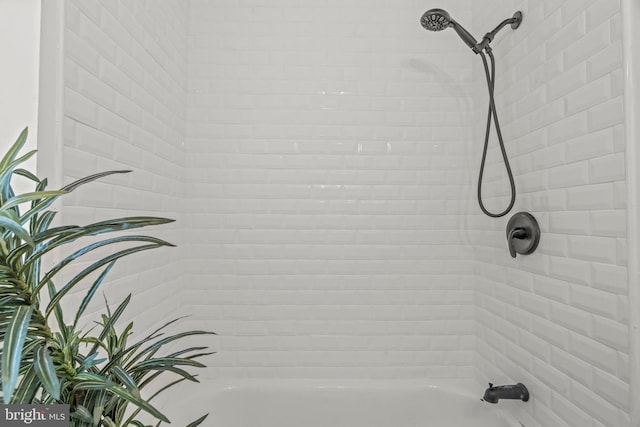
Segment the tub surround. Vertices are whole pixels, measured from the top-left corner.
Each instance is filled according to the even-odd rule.
[[[481,64],[452,31],[439,33],[437,42],[420,27],[419,16],[437,3],[337,0],[311,4],[291,0],[108,2],[63,0],[61,16],[54,17],[60,39],[57,87],[60,92],[60,140],[54,149],[62,170],[54,173],[64,181],[102,169],[136,169],[136,173],[106,180],[89,192],[77,192],[61,210],[66,222],[82,223],[124,211],[173,217],[180,220],[162,236],[180,248],[116,268],[110,300],[116,301],[135,288],[141,314],[136,321],[150,327],[170,315],[191,314],[184,327],[219,331],[209,371],[199,379],[206,385],[229,380],[412,379],[472,382],[478,400],[489,381],[504,384],[526,383],[533,397],[528,403],[505,401],[497,405],[528,427],[631,426],[630,384],[639,369],[630,370],[629,324],[631,320],[627,266],[627,244],[628,199],[623,91],[622,19],[619,0],[447,0],[446,7],[472,34],[481,35],[496,19],[522,9],[524,20],[519,29],[503,37],[506,27],[491,43],[498,61],[496,101],[518,191],[514,212],[531,211],[543,232],[536,253],[512,259],[504,246],[506,220],[484,218],[476,206],[475,187],[487,101]],[[503,207],[510,196],[497,150],[490,150],[484,187],[488,209]],[[150,272],[139,277],[140,263]]]

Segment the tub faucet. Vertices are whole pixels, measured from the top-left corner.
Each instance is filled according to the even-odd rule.
[[[495,386],[491,383],[489,383],[489,388],[485,390],[483,400],[490,403],[497,403],[501,399],[519,399],[525,402],[529,400],[529,393],[526,387],[521,382],[514,385],[505,385]]]

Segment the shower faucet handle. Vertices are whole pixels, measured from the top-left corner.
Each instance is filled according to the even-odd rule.
[[[514,239],[518,239],[522,240],[527,238],[527,233],[525,228],[521,227],[517,227],[508,231],[508,246],[511,257],[515,258],[517,253],[514,244]]]
[[[535,218],[530,214],[526,212],[518,212],[512,216],[508,222],[506,229],[507,244],[511,257],[515,258],[517,253],[524,255],[530,254],[535,251],[538,245],[540,237],[540,228]]]

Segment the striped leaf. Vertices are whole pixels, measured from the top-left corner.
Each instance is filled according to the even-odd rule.
[[[152,244],[139,246],[123,250],[110,255],[90,265],[79,273],[59,290],[57,294],[53,297],[47,307],[45,314],[47,318],[50,314],[60,302],[63,297],[75,286],[82,280],[90,274],[102,267],[122,257],[143,251],[156,248],[165,245],[162,243],[156,243]]]
[[[25,127],[15,142],[6,153],[2,160],[0,162],[0,174],[5,173],[7,169],[9,164],[15,159],[19,151],[22,149],[26,142],[28,133],[28,128]]]
[[[64,314],[62,308],[58,305],[54,310],[54,314],[59,327],[64,334],[67,330],[64,320]],[[49,296],[50,300],[57,292],[55,285],[52,281],[48,281],[47,284]]]
[[[0,184],[2,191],[2,201],[7,200],[11,198],[14,194],[10,184],[11,178],[15,169],[22,163],[28,160],[36,154],[36,150],[33,150],[28,153],[24,155],[19,158],[12,161],[2,168],[0,172]]]
[[[165,422],[170,423],[169,419],[167,417],[146,401],[140,398],[137,398],[131,393],[119,386],[115,385],[108,388],[110,392],[120,397],[137,406],[143,410],[147,412],[156,418]]]
[[[110,175],[128,173],[133,172],[130,170],[116,170],[112,171],[107,171],[98,173],[82,178],[67,185],[62,188],[61,190],[66,192],[70,192],[74,190],[80,186],[96,180]]]
[[[76,313],[74,323],[74,327],[76,326],[81,316],[92,299],[95,293],[110,271],[115,264],[116,261],[114,261],[107,265],[107,266],[100,275],[94,282],[83,299]]]
[[[87,408],[81,405],[76,405],[74,411],[70,414],[71,418],[77,419],[85,423],[88,423],[93,424],[93,417],[92,415]]]
[[[37,192],[33,192],[21,194],[13,197],[5,202],[0,208],[2,210],[6,210],[24,203],[31,202],[36,200],[49,199],[54,199],[67,193],[63,191],[39,191]]]
[[[17,383],[24,344],[25,342],[27,331],[33,310],[33,307],[24,305],[17,308],[14,316],[8,324],[4,337],[2,356],[0,363],[2,374],[2,382],[3,400],[5,404],[9,403]]]
[[[0,227],[14,234],[29,245],[29,246],[34,247],[35,245],[31,237],[27,231],[17,222],[3,215],[0,215]]]
[[[42,384],[49,394],[56,400],[60,399],[60,385],[51,356],[48,349],[45,345],[41,345],[35,352],[34,361],[34,368]]]
[[[153,243],[149,246],[157,247],[162,246],[173,246],[173,245],[163,240],[146,236],[119,236],[112,238],[103,240],[86,246],[76,251],[65,258],[55,265],[42,279],[38,287],[35,288],[34,293],[37,293],[44,284],[50,280],[65,267],[79,258],[95,250],[109,245],[130,242],[142,242]],[[111,262],[111,260],[103,262],[111,257],[105,257],[102,261],[94,263],[92,268],[87,274],[101,267],[105,264]],[[122,256],[126,256],[127,254],[125,249]]]
[[[76,375],[76,379],[80,379],[80,380],[73,390],[106,390],[115,395],[131,403],[160,420],[167,422],[170,422],[164,415],[153,406],[143,399],[135,396],[127,390],[109,380],[97,374],[84,373]]]
[[[196,427],[202,423],[208,416],[210,414],[207,414],[203,416],[194,421],[187,425],[187,427]]]
[[[41,390],[39,379],[35,373],[35,369],[31,366],[23,373],[21,372],[20,380],[13,393],[10,403],[14,404],[29,403],[33,402],[37,394]]]
[[[136,383],[134,379],[125,371],[121,367],[116,365],[110,369],[110,373],[114,375],[126,388],[130,392],[131,392],[133,396],[139,399],[141,398],[140,392]]]
[[[40,183],[41,181],[38,177],[31,172],[27,170],[23,169],[14,169],[14,174],[22,176],[36,183]]]

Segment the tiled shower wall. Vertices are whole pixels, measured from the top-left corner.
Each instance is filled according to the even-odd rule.
[[[497,62],[497,106],[516,178],[518,198],[514,211],[528,210],[538,219],[543,233],[537,253],[510,259],[506,248],[505,229],[507,218],[496,220],[477,216],[474,228],[477,317],[479,381],[505,383],[520,381],[529,386],[533,399],[528,405],[518,405],[528,426],[629,426],[628,319],[628,298],[626,261],[626,200],[623,113],[623,82],[620,5],[618,0],[488,1],[473,2],[473,33],[482,34],[520,9],[526,18],[519,30],[503,29],[493,46]],[[493,149],[487,194],[496,208],[508,192],[499,158]],[[487,98],[481,62],[475,58],[478,93],[474,97],[477,117],[475,135],[482,136]]]
[[[426,33],[417,22],[422,12],[440,3],[327,0],[306,5],[296,0],[87,2],[70,0],[66,4],[65,59],[64,175],[67,181],[99,170],[132,168],[133,174],[110,178],[69,196],[62,212],[66,223],[139,213],[174,217],[181,221],[156,233],[182,246],[161,250],[118,267],[110,294],[115,300],[134,290],[139,322],[152,324],[181,302],[194,313],[190,324],[217,330],[219,350],[206,377],[418,377],[477,378],[482,382],[525,382],[535,396],[519,416],[530,426],[608,426],[629,424],[624,156],[619,2],[615,0],[447,1],[446,8],[478,36],[520,8],[526,20],[518,31],[503,30],[494,44],[498,64],[497,103],[519,192],[515,210],[532,211],[544,232],[538,253],[509,259],[504,238],[506,219],[492,220],[479,215],[474,199],[474,183],[486,109],[486,92],[479,61],[452,32]],[[496,149],[491,150],[485,189],[490,207],[498,209],[508,195]]]
[[[186,97],[187,4],[174,1],[115,1],[107,2],[70,0],[65,3],[64,60],[64,154],[63,174],[66,182],[100,171],[130,169],[133,173],[104,179],[86,186],[68,195],[62,212],[65,223],[84,224],[103,219],[135,215],[153,215],[182,220],[184,189],[184,146]],[[135,255],[119,262],[112,272],[112,282],[103,287],[111,302],[118,303],[129,293],[135,294],[128,317],[135,317],[138,333],[166,318],[167,313],[176,310],[176,289],[184,288],[182,256],[183,247],[157,249],[152,253]],[[183,243],[179,222],[149,232],[177,244]],[[102,298],[97,298],[93,309],[103,310]]]
[[[219,333],[219,352],[212,360],[215,377],[473,378],[474,331],[473,262],[465,218],[472,207],[468,147],[471,118],[471,61],[452,31],[437,38],[422,29],[418,20],[427,7],[424,2],[369,0],[305,2],[294,0],[248,0],[244,1],[192,1],[190,13],[188,113],[187,118],[187,186],[190,290],[185,303],[192,308],[194,325],[206,324]],[[470,0],[449,1],[470,22]]]

